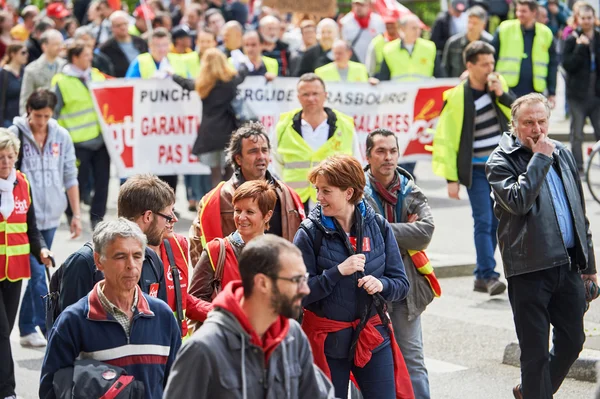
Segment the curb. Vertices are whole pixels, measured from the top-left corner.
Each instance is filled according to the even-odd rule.
[[[573,364],[567,376],[569,378],[573,378],[577,380],[595,383],[597,380],[596,369],[596,365],[599,359],[587,357],[580,357]],[[520,367],[520,354],[521,354],[519,346],[517,342],[512,342],[507,345],[505,349],[502,363],[510,366]]]
[[[466,264],[460,264],[452,265],[454,264],[444,265],[440,265],[434,266],[436,278],[443,278],[464,277],[473,275],[473,271],[476,265],[472,263]]]

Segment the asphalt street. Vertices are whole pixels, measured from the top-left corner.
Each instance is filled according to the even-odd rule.
[[[516,340],[510,307],[506,294],[491,298],[486,294],[472,292],[472,276],[441,279],[443,292],[442,297],[434,300],[422,316],[425,351],[430,377],[432,397],[438,399],[457,399],[462,398],[501,399],[512,398],[512,387],[519,382],[520,373],[518,368],[502,364],[504,349],[510,343]],[[447,199],[445,182],[432,174],[429,162],[419,162],[416,171],[418,183],[429,198],[434,215],[436,230],[431,244],[427,252],[438,270],[454,265],[471,265],[475,260],[471,212],[465,188],[461,188],[461,201]],[[44,350],[23,348],[19,344],[19,330],[15,325],[11,338],[16,367],[17,383],[17,393],[20,398],[36,398]],[[67,227],[63,224],[56,234],[53,250],[59,263],[91,237],[90,227],[84,215],[84,235],[75,241],[70,239]],[[586,331],[587,337],[585,355],[600,358],[600,303],[593,305],[586,315]],[[567,379],[556,397],[561,399],[582,398],[592,398],[595,388],[593,383]],[[188,211],[183,185],[179,184],[177,209],[183,214],[175,230],[186,235],[194,214]],[[600,205],[588,198],[587,203],[592,229],[600,225]],[[112,178],[109,197],[109,217],[115,217],[118,179]],[[594,239],[596,247],[600,249],[600,226]],[[461,270],[469,272],[469,267]],[[502,270],[500,261],[498,271]]]

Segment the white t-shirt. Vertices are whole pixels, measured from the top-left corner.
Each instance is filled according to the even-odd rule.
[[[366,61],[367,51],[372,39],[385,31],[385,24],[381,16],[375,13],[371,13],[368,28],[362,31],[352,12],[350,12],[341,19],[340,23],[342,27],[341,31],[342,39],[346,41],[350,44],[355,43],[353,49],[360,62],[363,63]]]

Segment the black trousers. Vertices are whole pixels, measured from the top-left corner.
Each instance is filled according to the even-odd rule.
[[[78,179],[81,197],[82,188],[86,187],[90,175],[93,175],[93,186],[94,196],[92,200],[90,211],[90,220],[95,222],[103,220],[106,212],[110,174],[110,157],[104,144],[100,149],[96,150],[75,147],[77,159],[79,163]],[[71,211],[69,206],[67,214]]]
[[[508,291],[521,352],[521,376],[523,396],[526,399],[551,399],[562,383],[570,368],[581,352],[585,338],[583,320],[585,309],[585,298],[583,282],[579,273],[570,270],[568,264],[548,269],[516,276],[508,278]],[[550,323],[553,327],[552,350],[548,349]]]
[[[0,282],[0,378],[0,398],[15,395],[15,381],[14,366],[11,349],[10,340],[10,335],[15,322],[21,291],[22,280],[15,282],[11,282],[6,279]]]

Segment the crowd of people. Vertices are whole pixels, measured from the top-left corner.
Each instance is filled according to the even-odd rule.
[[[429,380],[424,358],[421,315],[442,290],[425,251],[436,229],[426,194],[417,184],[413,163],[404,163],[396,132],[376,128],[361,144],[352,117],[327,106],[327,82],[379,84],[383,81],[410,82],[447,77],[461,78],[460,84],[444,93],[444,104],[432,143],[432,171],[446,180],[449,198],[460,199],[460,186],[465,185],[472,209],[477,260],[473,290],[495,296],[508,290],[521,350],[522,382],[513,389],[514,398],[552,398],[583,347],[583,315],[597,281],[593,248],[581,185],[583,125],[589,116],[597,135],[600,89],[595,66],[600,47],[594,8],[580,0],[570,7],[556,1],[516,0],[514,20],[495,2],[453,0],[432,26],[430,40],[423,38],[422,22],[416,15],[387,11],[376,12],[370,0],[353,0],[350,13],[325,18],[300,13],[286,14],[252,1],[144,2],[129,13],[106,0],[67,2],[51,0],[43,10],[29,4],[18,13],[9,2],[0,16],[0,91],[0,232],[0,258],[7,266],[0,269],[0,349],[0,398],[15,398],[16,388],[9,336],[16,320],[23,280],[29,278],[19,313],[20,345],[47,348],[40,379],[39,397],[52,398],[81,390],[92,398],[117,389],[148,398],[206,397],[345,398],[359,390],[363,398],[430,398]],[[202,120],[192,152],[211,170],[210,175],[187,175],[184,179],[189,207],[196,215],[187,237],[175,233],[177,176],[136,175],[120,182],[116,220],[105,221],[111,163],[89,89],[89,83],[113,78],[170,79],[187,91],[196,91],[202,101]],[[264,76],[266,81],[296,76],[299,109],[282,114],[271,136],[262,124],[242,119],[236,90],[247,76]],[[82,202],[88,204],[93,238],[70,256],[55,273],[57,290],[48,296],[44,270],[52,263],[51,243],[65,211],[73,239],[82,233]],[[571,150],[547,137],[550,110],[554,107],[559,64],[565,74],[571,127]],[[506,281],[501,281],[493,255],[500,245]],[[49,320],[42,297],[56,298],[54,314]],[[490,14],[503,20],[493,34],[486,31]],[[551,322],[554,327],[554,352],[547,349]]]

